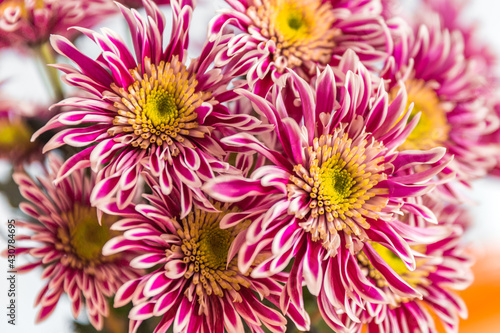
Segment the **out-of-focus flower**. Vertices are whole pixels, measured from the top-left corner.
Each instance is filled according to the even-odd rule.
[[[35,321],[39,322],[47,318],[55,308],[61,296],[66,292],[71,300],[73,314],[75,319],[85,305],[90,323],[97,329],[101,329],[103,325],[103,317],[107,316],[109,311],[107,297],[111,297],[123,283],[138,276],[138,271],[129,266],[129,260],[124,254],[108,257],[102,256],[102,247],[111,238],[117,234],[108,228],[117,218],[101,214],[101,225],[98,220],[98,213],[95,208],[91,207],[89,199],[94,180],[86,176],[81,169],[54,185],[55,177],[62,164],[62,160],[54,155],[48,155],[48,174],[38,178],[39,185],[24,172],[16,172],[13,177],[19,187],[21,193],[29,202],[20,203],[21,210],[33,218],[36,222],[16,221],[16,225],[31,230],[33,235],[17,235],[17,241],[34,241],[40,245],[19,245],[16,249],[16,254],[28,254],[33,261],[17,268],[18,273],[25,273],[37,267],[43,267],[42,279],[49,280],[36,298],[35,305],[42,306]]]
[[[402,279],[419,291],[423,295],[421,299],[401,297],[388,287],[385,280],[364,253],[358,254],[358,261],[363,268],[362,273],[378,287],[382,289],[390,303],[386,305],[369,303],[363,304],[364,310],[356,306],[356,311],[360,311],[361,325],[350,321],[353,327],[365,325],[368,333],[391,332],[411,332],[432,333],[438,332],[433,318],[439,318],[447,333],[458,332],[459,317],[467,318],[467,309],[465,304],[454,291],[466,289],[472,281],[473,276],[470,268],[472,264],[471,258],[466,253],[463,241],[464,228],[469,225],[468,214],[462,207],[454,206],[448,206],[437,214],[438,221],[453,228],[451,235],[435,243],[427,245],[413,245],[412,249],[418,253],[415,270],[411,271],[407,269],[402,261],[392,252],[385,247],[377,243],[371,243],[372,247]],[[349,317],[344,314],[344,319]]]
[[[382,7],[382,11],[381,15],[386,19],[390,19],[401,14],[402,13],[401,2],[400,0],[381,0]]]
[[[410,113],[405,111],[406,95],[403,88],[391,104],[382,84],[374,94],[370,74],[352,51],[347,51],[337,68],[328,67],[319,74],[314,89],[291,70],[290,83],[298,92],[301,101],[299,121],[304,121],[301,128],[288,111],[297,112],[297,107],[278,90],[273,94],[272,103],[244,90],[238,91],[253,102],[255,108],[267,117],[275,127],[283,154],[270,150],[252,137],[242,133],[222,139],[225,144],[235,146],[243,151],[252,149],[267,157],[270,164],[256,169],[248,179],[238,176],[221,176],[207,182],[204,188],[215,199],[227,202],[237,202],[247,197],[264,196],[274,205],[252,223],[240,252],[240,270],[246,271],[259,251],[259,243],[272,243],[273,256],[252,270],[252,276],[270,276],[281,271],[294,259],[287,285],[287,293],[281,304],[295,304],[298,308],[302,302],[302,282],[304,281],[311,293],[318,296],[319,307],[326,321],[333,327],[339,320],[335,309],[349,310],[351,296],[357,301],[363,298],[383,303],[386,299],[362,275],[354,256],[370,241],[381,243],[398,256],[411,271],[415,266],[415,259],[408,242],[426,243],[443,237],[443,232],[436,228],[423,231],[400,222],[394,218],[407,203],[403,199],[421,196],[435,187],[428,181],[445,166],[445,162],[422,173],[408,172],[414,164],[431,164],[440,160],[445,153],[443,147],[425,151],[397,151],[398,147],[403,143],[418,121],[417,116],[407,124]],[[410,296],[419,296],[418,292],[387,268],[388,264],[374,250],[369,254],[392,288]],[[414,211],[419,212],[418,205],[413,205]],[[347,288],[342,281],[351,283]]]
[[[24,162],[29,162],[43,159],[42,150],[42,145],[36,142],[31,142],[30,139],[34,132],[32,123],[35,118],[43,118],[43,114],[34,116],[34,106],[22,102],[0,97],[0,158],[7,160],[12,163],[15,167],[20,166]]]
[[[463,39],[463,53],[470,68],[470,72],[478,78],[484,80],[480,90],[476,92],[476,95],[486,100],[485,108],[490,112],[484,118],[494,125],[500,123],[500,112],[498,91],[500,84],[495,68],[498,63],[498,58],[491,46],[491,43],[486,42],[477,31],[477,24],[467,22],[464,18],[467,6],[467,1],[461,0],[440,0],[430,1],[426,0],[422,8],[427,13],[433,12],[438,15],[444,27],[461,35]],[[492,133],[488,133],[488,127],[483,131],[476,131],[480,138],[481,143],[488,151],[484,154],[494,157],[497,161],[492,173],[497,174],[500,167],[500,128]],[[430,17],[435,19],[434,15],[421,15],[420,21],[426,23]],[[489,130],[493,127],[489,125]]]
[[[402,38],[395,46],[394,57],[390,58],[384,70],[383,78],[387,80],[391,98],[395,97],[403,81],[408,93],[408,105],[413,103],[412,118],[420,112],[420,120],[415,129],[401,146],[401,149],[429,149],[437,147],[446,147],[448,156],[454,156],[454,161],[439,175],[446,178],[453,173],[457,173],[457,179],[465,182],[485,175],[488,169],[492,167],[495,160],[490,146],[481,142],[483,136],[493,131],[498,125],[498,119],[492,116],[486,101],[488,96],[484,93],[485,79],[476,73],[464,54],[464,43],[462,35],[457,31],[450,31],[442,27],[438,16],[434,15],[433,25],[420,25],[417,30],[409,29],[407,38]],[[449,200],[455,200],[459,194],[450,186],[439,187]]]
[[[482,137],[482,142],[493,148],[492,149],[492,155],[495,159],[496,163],[493,168],[489,172],[490,174],[496,176],[500,176],[500,128],[489,134]],[[491,111],[497,119],[500,119],[500,97],[497,93],[495,96],[491,96],[489,103],[491,106]]]
[[[219,228],[223,221],[245,212],[250,207],[216,203],[214,205],[220,212],[206,212],[196,207],[184,218],[180,217],[179,203],[176,199],[179,194],[175,189],[171,195],[164,195],[157,184],[147,177],[154,194],[144,196],[149,202],[135,206],[136,213],[115,223],[111,229],[124,231],[124,234],[111,240],[104,246],[103,253],[114,255],[123,251],[133,250],[142,254],[131,261],[131,265],[136,268],[155,269],[149,273],[126,283],[118,290],[115,299],[115,307],[124,305],[131,301],[135,305],[129,313],[130,323],[130,332],[135,332],[143,320],[153,317],[161,318],[155,330],[159,332],[166,332],[172,324],[175,332],[245,332],[244,325],[248,326],[253,332],[262,332],[262,324],[273,332],[284,332],[286,320],[279,312],[263,304],[257,295],[277,305],[283,286],[273,278],[251,278],[250,272],[242,273],[237,266],[238,240],[251,220],[247,220],[233,227]],[[256,262],[262,261],[267,254],[263,253],[256,258]]]
[[[165,29],[165,18],[154,2],[144,1],[148,17],[145,18],[118,4],[129,25],[134,47],[135,57],[120,38],[112,31],[104,29],[102,35],[89,30],[79,29],[100,46],[102,52],[98,60],[93,60],[83,54],[64,37],[53,36],[52,43],[56,51],[74,61],[81,69],[66,65],[56,66],[66,73],[64,80],[68,83],[92,94],[93,98],[68,98],[57,105],[73,108],[56,116],[37,133],[64,126],[44,148],[50,150],[66,144],[76,147],[88,147],[68,159],[58,175],[62,177],[75,170],[90,166],[98,175],[98,182],[91,196],[93,206],[107,205],[115,196],[119,207],[126,207],[137,191],[136,184],[142,171],[146,171],[159,178],[163,193],[168,194],[175,187],[180,189],[182,218],[188,214],[193,202],[208,209],[214,209],[200,189],[203,181],[214,177],[214,173],[229,171],[230,165],[220,160],[227,153],[220,145],[217,137],[240,131],[262,131],[259,120],[248,115],[232,115],[222,103],[237,96],[226,87],[235,78],[245,73],[253,62],[240,59],[236,67],[225,51],[230,36],[219,35],[211,42],[205,44],[200,57],[187,64],[188,31],[193,8],[184,1],[172,1],[173,27],[170,42],[163,48],[163,33]],[[225,68],[213,65],[215,60]]]
[[[77,32],[68,28],[75,26],[85,27],[89,28],[98,23],[112,14],[117,13],[116,8],[110,0],[53,0],[49,1],[39,0],[4,0],[0,2],[0,45],[11,47],[23,47],[28,46],[33,47],[48,41],[50,34],[60,34],[69,38]]]
[[[231,52],[252,52],[259,58],[258,62],[249,72],[247,77],[251,86],[255,86],[255,91],[263,96],[273,83],[277,81],[287,68],[293,69],[304,77],[315,76],[317,65],[336,64],[344,52],[348,49],[354,50],[363,62],[372,63],[383,61],[392,50],[392,41],[389,30],[381,16],[381,6],[379,1],[365,0],[346,1],[316,0],[252,0],[248,1],[238,0],[225,0],[232,8],[222,10],[220,15],[211,21],[210,33],[217,33],[230,25],[242,30],[243,34],[238,34],[232,42]]]
[[[138,8],[143,7],[143,1],[141,0],[117,0],[125,6],[131,8]],[[159,5],[166,5],[170,4],[170,0],[151,0],[154,2]],[[194,2],[195,1],[190,1],[192,6],[192,2]]]
[[[470,23],[465,19],[467,6],[471,2],[467,0],[423,0],[423,6],[417,12],[422,13],[418,17],[419,21],[425,23],[430,19],[436,19],[433,15],[428,14],[432,12],[439,15],[443,27],[451,31],[459,31],[462,36],[464,45],[463,51],[464,55],[469,62],[473,72],[482,76],[486,79],[488,84],[483,88],[492,91],[499,88],[498,84],[500,83],[493,69],[498,63],[497,56],[492,47],[491,43],[485,41],[477,30],[478,26],[477,22]]]

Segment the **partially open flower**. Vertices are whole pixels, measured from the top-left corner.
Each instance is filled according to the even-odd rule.
[[[108,315],[108,297],[112,297],[120,285],[138,276],[139,271],[129,266],[129,256],[121,254],[109,257],[102,256],[103,245],[118,233],[109,229],[116,218],[108,215],[99,215],[95,208],[91,207],[89,199],[94,182],[94,178],[87,177],[81,169],[55,185],[54,179],[63,162],[55,155],[48,155],[49,172],[39,179],[40,185],[23,172],[16,172],[13,177],[20,188],[21,193],[29,202],[20,203],[21,210],[33,218],[35,222],[16,221],[16,226],[31,230],[33,235],[18,235],[17,239],[20,243],[16,250],[16,254],[28,254],[31,258],[31,262],[17,268],[18,273],[25,273],[37,267],[43,267],[42,279],[49,280],[36,298],[35,305],[41,307],[37,317],[37,322],[45,320],[55,309],[61,296],[66,293],[70,298],[73,314],[76,319],[85,305],[89,320],[94,327],[99,330],[103,327],[103,318]],[[21,245],[21,241],[34,241],[36,245]]]

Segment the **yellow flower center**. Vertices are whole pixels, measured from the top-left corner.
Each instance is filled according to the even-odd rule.
[[[407,109],[414,102],[414,106],[409,119],[410,121],[417,113],[421,112],[420,120],[405,142],[399,148],[403,150],[426,150],[441,146],[447,141],[450,128],[448,124],[445,110],[434,89],[426,86],[424,81],[420,80],[410,80],[405,83],[408,95]],[[391,97],[395,97],[397,93],[398,88],[394,88],[391,92]]]
[[[201,92],[196,92],[196,87],[198,83],[194,77],[188,73],[186,68],[175,56],[170,63],[161,62],[157,65],[151,64],[149,59],[145,58],[145,74],[140,67],[130,71],[136,81],[126,89],[120,88],[113,84],[112,89],[121,97],[121,101],[114,103],[118,114],[112,123],[116,126],[107,132],[112,136],[122,132],[131,132],[135,134],[135,139],[130,143],[135,147],[146,149],[153,143],[161,147],[164,143],[171,147],[175,142],[183,143],[187,137],[204,137],[204,132],[198,129],[197,114],[195,110],[205,101],[209,99],[211,93]],[[177,152],[175,150],[171,153],[175,156]]]
[[[215,208],[221,213],[211,213],[196,208],[185,218],[181,222],[181,228],[176,231],[183,242],[180,246],[174,245],[166,252],[167,257],[183,257],[183,261],[189,266],[183,277],[190,279],[195,286],[195,292],[200,297],[200,303],[205,303],[201,299],[206,295],[214,294],[220,297],[224,297],[224,289],[234,295],[233,291],[238,291],[242,286],[249,287],[250,283],[246,277],[249,273],[243,274],[238,270],[236,257],[228,262],[228,255],[231,244],[240,231],[247,227],[250,222],[241,223],[235,227],[227,229],[220,229],[219,225],[224,215],[237,211],[236,207],[229,210],[218,203],[214,203]]]
[[[330,60],[332,49],[335,45],[333,38],[338,35],[338,30],[332,28],[335,19],[332,13],[331,4],[327,3],[322,4],[320,0],[254,0],[255,6],[249,7],[247,14],[258,28],[263,36],[273,40],[276,44],[276,50],[273,56],[279,70],[283,70],[286,66],[292,68],[300,65],[305,61],[312,61],[325,64]]]
[[[27,147],[31,145],[30,140],[32,133],[25,123],[20,121],[16,122],[10,122],[8,120],[4,121],[0,121],[0,150],[6,150],[19,149],[23,147]]]

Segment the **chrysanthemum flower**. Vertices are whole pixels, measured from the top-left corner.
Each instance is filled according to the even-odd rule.
[[[128,258],[124,255],[106,257],[102,256],[102,246],[117,233],[108,228],[117,218],[101,214],[101,225],[98,220],[98,212],[90,204],[89,198],[93,183],[93,178],[89,178],[80,169],[54,186],[54,179],[62,164],[62,160],[54,155],[48,155],[49,173],[39,178],[39,185],[24,172],[16,172],[13,177],[19,187],[21,193],[29,202],[20,203],[21,210],[33,218],[38,223],[30,222],[16,221],[16,225],[31,230],[33,235],[17,235],[17,241],[33,241],[39,244],[30,246],[21,245],[16,248],[16,254],[30,254],[31,262],[17,268],[18,273],[25,273],[37,267],[43,267],[42,279],[49,280],[37,297],[34,305],[42,306],[35,321],[39,322],[47,318],[55,308],[61,296],[66,292],[71,300],[73,314],[75,319],[85,305],[90,323],[97,329],[103,328],[103,319],[108,313],[108,302],[106,298],[112,296],[123,283],[138,276],[138,271],[130,267]]]
[[[290,302],[300,308],[303,280],[313,295],[318,295],[319,308],[347,308],[349,296],[359,302],[361,297],[380,302],[386,301],[382,295],[369,288],[360,274],[360,266],[350,259],[370,241],[379,242],[396,254],[411,271],[415,266],[415,260],[407,241],[426,241],[442,235],[435,230],[423,231],[415,227],[408,227],[394,218],[405,204],[404,198],[420,196],[434,188],[429,181],[446,163],[421,173],[406,172],[415,164],[430,164],[439,161],[445,153],[443,147],[427,151],[397,151],[398,147],[404,142],[418,120],[418,116],[407,125],[409,113],[405,113],[406,97],[404,89],[391,104],[382,85],[372,97],[373,88],[370,75],[352,51],[347,51],[338,68],[328,67],[319,74],[314,88],[292,72],[290,80],[300,96],[303,127],[290,117],[288,110],[294,108],[279,90],[275,91],[271,103],[246,91],[238,91],[252,101],[257,111],[265,115],[275,127],[283,153],[270,150],[251,136],[239,134],[222,139],[224,143],[238,147],[242,151],[252,149],[267,157],[270,164],[259,168],[248,178],[237,176],[222,176],[207,182],[204,189],[217,200],[233,203],[249,197],[263,196],[274,205],[248,228],[245,243],[240,251],[239,268],[245,272],[259,251],[259,243],[272,242],[272,256],[253,270],[252,276],[268,276],[281,271],[294,259],[287,285],[287,295],[282,301],[283,310]],[[389,270],[383,270],[392,286],[404,293],[415,295],[419,294]],[[339,274],[345,275],[352,286],[344,288]],[[322,312],[331,321],[339,320],[334,313]],[[376,267],[387,267],[386,263],[380,259]],[[338,266],[343,267],[340,271],[333,268]],[[418,213],[418,204],[413,209]]]
[[[163,35],[165,28],[165,18],[153,2],[144,1],[148,17],[144,19],[136,12],[118,4],[130,28],[134,47],[135,57],[114,32],[104,29],[102,35],[89,30],[80,29],[100,47],[102,52],[97,61],[87,57],[65,38],[58,36],[52,37],[52,44],[56,51],[74,61],[81,69],[66,65],[56,66],[66,73],[64,81],[93,95],[89,98],[68,98],[57,105],[72,108],[55,117],[37,133],[59,127],[66,127],[54,136],[44,149],[49,150],[66,144],[76,147],[88,147],[69,159],[60,171],[59,177],[63,178],[74,170],[91,166],[98,175],[98,182],[91,196],[92,203],[97,206],[106,204],[116,196],[119,207],[126,207],[135,194],[140,173],[146,171],[159,178],[164,193],[169,194],[175,186],[180,189],[183,217],[188,213],[193,201],[208,208],[212,205],[199,189],[203,181],[213,177],[214,173],[228,171],[230,165],[219,160],[227,153],[219,144],[217,136],[229,135],[233,131],[257,130],[260,122],[247,115],[231,115],[222,103],[236,95],[226,89],[231,80],[245,72],[251,64],[239,59],[237,68],[224,51],[230,36],[220,35],[205,45],[199,58],[187,65],[188,29],[193,8],[184,2],[172,1],[173,27],[170,42],[163,48]],[[227,68],[213,66],[214,60]]]
[[[401,81],[404,81],[408,95],[408,104],[415,104],[411,116],[421,113],[420,120],[415,129],[401,147],[403,149],[428,149],[444,146],[449,156],[454,156],[454,161],[443,171],[442,176],[456,173],[459,180],[467,181],[484,175],[494,162],[490,147],[480,142],[482,137],[495,129],[498,125],[498,119],[492,115],[486,102],[485,85],[486,79],[476,72],[472,63],[465,57],[463,37],[459,31],[450,31],[442,27],[438,17],[433,15],[432,25],[420,25],[416,31],[411,31],[395,45],[394,57],[387,62],[383,77],[389,81],[388,88],[391,98],[395,98]],[[443,193],[447,193],[450,200],[457,195],[451,187],[443,187]]]
[[[490,42],[485,40],[478,30],[478,22],[471,22],[466,19],[469,1],[459,0],[424,0],[421,7],[418,11],[418,21],[425,23],[436,18],[432,15],[428,15],[432,12],[439,15],[443,27],[451,31],[459,31],[462,36],[464,45],[463,53],[475,73],[479,74],[487,79],[488,85],[484,88],[492,91],[496,88],[498,88],[499,80],[492,69],[498,64],[498,58]]]
[[[35,160],[42,159],[42,146],[38,143],[33,143],[29,141],[34,131],[29,123],[30,120],[29,113],[33,107],[25,103],[6,98],[3,96],[0,97],[0,159],[5,159],[12,163],[15,167],[25,162],[29,162]]]
[[[180,217],[179,203],[175,199],[178,195],[165,196],[151,178],[147,180],[153,189],[153,194],[144,196],[149,202],[135,206],[137,213],[115,223],[111,229],[124,231],[123,235],[110,240],[104,247],[103,253],[114,255],[123,251],[133,250],[141,254],[131,262],[132,267],[151,269],[150,273],[128,282],[119,289],[115,298],[115,307],[124,305],[131,301],[134,306],[129,314],[130,322],[130,332],[135,332],[143,320],[153,317],[162,317],[154,332],[165,332],[173,325],[173,332],[244,332],[244,324],[254,332],[263,332],[261,325],[266,326],[271,332],[284,332],[286,320],[280,313],[261,302],[263,298],[277,305],[282,286],[277,279],[271,278],[252,278],[248,272],[244,273],[240,272],[237,266],[238,245],[250,220],[246,220],[234,227],[221,229],[219,224],[226,224],[230,218],[247,218],[246,210],[252,208],[250,200],[240,206],[214,203],[219,212],[207,212],[196,207],[184,218]],[[256,261],[261,261],[265,254],[260,254]]]
[[[380,271],[376,269],[365,253],[359,253],[357,259],[362,268],[362,272],[368,280],[381,289],[390,303],[386,305],[369,303],[363,304],[364,310],[354,305],[355,312],[360,311],[361,324],[351,322],[344,325],[348,327],[352,324],[353,331],[359,331],[354,327],[366,326],[368,333],[391,332],[410,332],[433,333],[439,332],[435,323],[434,319],[439,318],[447,333],[458,332],[459,316],[466,319],[467,315],[466,305],[453,291],[466,289],[472,281],[472,274],[470,268],[472,264],[471,259],[466,255],[462,237],[464,229],[469,223],[466,211],[458,206],[448,206],[436,215],[440,223],[451,226],[453,230],[449,236],[442,240],[428,245],[416,244],[412,245],[412,249],[418,253],[415,270],[411,271],[407,269],[402,261],[392,252],[378,243],[371,243],[371,252],[377,252],[401,278],[422,294],[422,299],[400,297],[389,288]]]
[[[344,52],[348,49],[354,50],[361,60],[370,63],[384,60],[392,50],[392,41],[389,30],[381,16],[381,5],[379,1],[365,0],[346,1],[316,0],[252,0],[248,1],[238,0],[225,0],[232,8],[222,10],[220,15],[212,20],[210,31],[216,33],[231,25],[243,31],[233,39],[231,51],[236,52],[258,52],[259,61],[250,71],[247,76],[251,86],[256,85],[256,91],[264,95],[272,84],[283,74],[286,68],[292,68],[304,77],[315,75],[317,65],[336,64]]]
[[[76,31],[67,29],[74,26],[87,27],[91,27],[115,12],[116,14],[116,10],[111,1],[105,0],[54,0],[50,1],[36,0],[7,0],[0,2],[0,45],[14,47],[23,47],[28,46],[32,47],[48,41],[50,34],[60,34],[67,37],[72,37]]]

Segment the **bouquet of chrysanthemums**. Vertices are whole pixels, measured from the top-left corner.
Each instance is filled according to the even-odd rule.
[[[17,229],[3,253],[7,258],[19,257],[15,272],[37,274],[46,284],[36,297],[37,323],[49,317],[63,297],[69,299],[74,318],[85,312],[89,322],[75,321],[74,332],[304,332],[459,332],[459,318],[467,317],[467,308],[456,292],[472,283],[471,258],[463,239],[470,224],[467,212],[467,192],[471,181],[492,174],[500,174],[500,81],[495,75],[495,56],[473,25],[463,20],[464,2],[457,0],[422,0],[409,12],[397,0],[225,0],[208,24],[206,38],[188,47],[193,14],[200,10],[193,0],[152,1],[70,0],[0,0],[0,51],[9,49],[41,59],[53,100],[49,105],[17,101],[0,90],[0,157],[11,162],[13,180],[21,196],[8,192],[23,217],[13,222]],[[101,25],[112,16],[130,31],[125,36]],[[78,44],[81,38],[94,45],[92,52]]]

